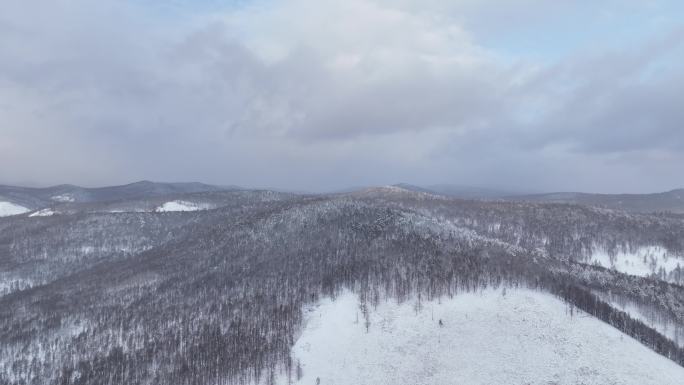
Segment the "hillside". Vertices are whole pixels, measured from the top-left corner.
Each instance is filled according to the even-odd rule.
[[[429,185],[424,187],[405,183],[399,183],[394,186],[402,188],[412,191],[428,193],[464,199],[498,199],[513,195],[510,191],[476,187],[447,184]]]
[[[531,195],[511,196],[504,198],[510,200],[555,203],[569,203],[587,205],[611,209],[635,212],[663,212],[684,213],[684,189],[677,189],[666,192],[649,194],[600,194],[578,193],[574,192],[568,193],[555,193]]]
[[[342,385],[386,384],[399,385],[445,385],[457,383],[467,385],[510,384],[580,384],[592,385],[615,384],[632,385],[655,384],[680,384],[684,374],[684,368],[649,350],[637,341],[581,311],[573,310],[557,298],[542,292],[520,289],[496,290],[490,289],[420,302],[416,297],[400,304],[390,300],[368,308],[367,317],[363,312],[364,306],[357,296],[347,292],[332,300],[328,297],[307,311],[304,330],[294,345],[293,353],[300,379],[295,369],[293,384],[315,384],[318,377],[321,384]],[[288,384],[287,378],[282,377],[279,384]]]
[[[168,195],[218,191],[237,189],[233,187],[223,187],[208,185],[200,183],[162,183],[146,181],[142,181],[125,185],[108,187],[88,188],[71,185],[64,185],[42,188],[34,188],[11,186],[0,186],[0,201],[10,202],[16,205],[20,205],[32,210],[42,208],[61,203],[89,203],[148,198],[159,197]]]
[[[19,215],[27,212],[31,210],[21,206],[8,202],[0,201],[0,217]]]
[[[479,290],[527,287],[567,303],[575,311],[579,309],[610,330],[632,337],[642,348],[684,366],[684,347],[677,331],[684,325],[684,289],[681,268],[670,263],[684,258],[684,223],[677,214],[636,214],[575,205],[493,201],[472,201],[384,186],[345,194],[305,195],[249,190],[199,192],[105,202],[65,202],[37,211],[0,218],[0,360],[0,384],[244,384],[274,381],[286,371],[294,374],[298,336],[306,336],[306,311],[323,299],[351,292],[363,299],[369,309],[389,301],[440,300]],[[656,266],[669,269],[664,275],[645,266],[629,269],[642,250],[658,250]],[[600,379],[618,378],[594,365]],[[532,330],[514,329],[516,336],[534,335]],[[566,341],[559,346],[581,353]],[[604,333],[607,348],[615,338]],[[532,378],[542,372],[528,372]]]
[[[556,203],[576,204],[632,212],[646,213],[661,212],[684,213],[684,189],[678,189],[660,193],[646,194],[597,194],[577,192],[562,192],[531,194],[513,193],[509,191],[465,186],[445,185],[418,186],[405,183],[400,183],[393,186],[410,191],[463,199],[485,200],[494,201],[499,200],[517,202]]]

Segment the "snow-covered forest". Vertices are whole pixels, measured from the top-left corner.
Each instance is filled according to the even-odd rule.
[[[684,215],[631,213],[570,204],[464,200],[388,187],[330,195],[308,195],[246,190],[206,191],[104,201],[58,200],[0,220],[0,384],[223,384],[314,383],[316,377],[301,360],[301,339],[305,337],[312,308],[333,298],[356,298],[355,322],[368,332],[378,327],[378,315],[392,303],[407,304],[437,329],[454,325],[438,325],[429,307],[485,292],[520,300],[520,292],[560,304],[568,314],[581,314],[608,328],[606,344],[623,335],[662,357],[671,374],[684,373]],[[522,326],[543,323],[543,317],[501,324],[501,333],[519,333]]]

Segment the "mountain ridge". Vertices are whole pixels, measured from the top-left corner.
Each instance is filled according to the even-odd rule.
[[[218,186],[195,182],[155,182],[146,180],[120,185],[97,187],[85,187],[68,184],[63,184],[45,187],[26,187],[6,185],[0,185],[0,199],[11,203],[20,205],[32,210],[43,208],[59,203],[88,203],[105,202],[129,199],[149,198],[175,194],[180,194],[206,192],[211,192],[241,189],[236,186]]]

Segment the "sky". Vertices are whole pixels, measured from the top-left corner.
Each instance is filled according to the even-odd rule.
[[[0,183],[42,186],[65,183],[95,186],[129,183],[138,180],[185,181],[309,191],[332,191],[351,187],[405,182],[421,185],[450,184],[522,191],[652,192],[684,187],[684,4],[680,1],[639,0],[567,1],[526,0],[4,0],[0,14]]]

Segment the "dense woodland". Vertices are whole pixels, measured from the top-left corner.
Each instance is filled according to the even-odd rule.
[[[350,194],[307,196],[259,191],[208,192],[189,194],[183,199],[210,202],[215,209],[191,212],[106,212],[114,203],[65,204],[65,214],[37,218],[26,216],[0,218],[0,297],[0,384],[225,384],[272,383],[277,373],[287,373],[294,383],[300,372],[289,351],[303,322],[303,306],[350,288],[360,295],[363,316],[386,298],[417,302],[490,287],[527,287],[550,292],[566,301],[570,310],[580,309],[616,327],[684,367],[684,347],[648,325],[610,305],[600,293],[622,296],[684,326],[684,289],[681,269],[669,273],[670,283],[657,276],[635,277],[586,262],[596,246],[614,252],[650,245],[664,246],[674,255],[684,252],[684,216],[672,214],[633,214],[574,205],[468,201],[391,188],[380,188]],[[149,203],[134,200],[116,202],[117,208],[144,207]]]

